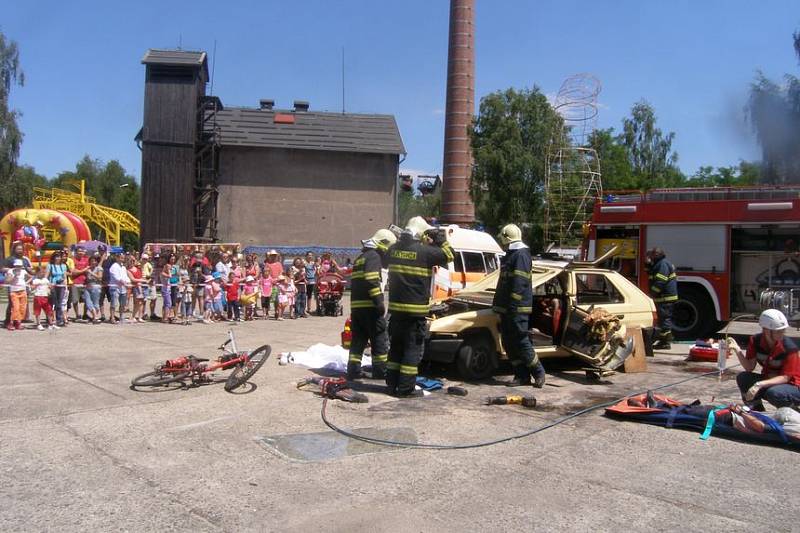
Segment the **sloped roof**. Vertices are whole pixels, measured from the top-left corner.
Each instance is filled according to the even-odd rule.
[[[268,147],[371,153],[405,154],[405,150],[394,115],[340,113],[268,109],[238,108],[228,108],[216,113],[216,120],[220,130],[220,141],[222,145],[235,146]],[[293,117],[293,124],[286,121],[287,115]],[[275,115],[280,118],[276,124]]]

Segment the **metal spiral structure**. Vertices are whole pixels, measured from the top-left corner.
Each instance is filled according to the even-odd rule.
[[[600,162],[596,151],[589,146],[590,135],[596,129],[598,110],[597,98],[601,90],[600,80],[589,74],[577,74],[565,80],[559,91],[554,104],[555,109],[563,119],[564,123],[555,133],[547,154],[545,184],[545,206],[544,237],[546,245],[552,243],[561,248],[574,248],[580,245],[583,239],[583,227],[591,217],[594,201],[602,195]]]

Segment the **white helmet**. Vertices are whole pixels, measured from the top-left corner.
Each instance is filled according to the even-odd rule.
[[[503,227],[498,235],[498,240],[502,246],[507,246],[509,243],[523,240],[522,239],[522,233],[520,229],[517,225],[513,224],[508,224]]]
[[[374,244],[374,247],[380,250],[386,250],[398,240],[396,236],[390,229],[379,229],[367,240],[362,242],[365,246],[369,243]]]
[[[759,326],[765,329],[776,331],[783,330],[788,328],[788,322],[786,316],[780,311],[776,309],[767,309],[760,314],[759,321]]]
[[[410,219],[406,225],[405,230],[411,232],[415,238],[421,238],[424,233],[435,228],[427,223],[423,217],[419,216],[415,216]]]

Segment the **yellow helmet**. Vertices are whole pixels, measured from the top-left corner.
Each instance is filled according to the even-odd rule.
[[[506,224],[501,230],[497,237],[499,242],[502,246],[506,246],[512,242],[521,241],[522,239],[522,233],[520,229],[517,225],[513,224]]]
[[[396,242],[397,238],[391,230],[387,229],[378,229],[373,235],[370,239],[375,243],[378,249],[385,250]]]
[[[410,219],[406,225],[405,230],[410,232],[417,238],[421,238],[424,233],[430,230],[435,228],[427,223],[423,217],[419,216],[415,216]]]

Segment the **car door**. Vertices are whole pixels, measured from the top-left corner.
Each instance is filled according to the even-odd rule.
[[[630,352],[627,345],[620,352],[619,347],[606,340],[601,340],[592,334],[591,327],[586,322],[586,318],[593,309],[600,307],[622,319],[627,307],[625,297],[605,272],[598,270],[570,272],[570,286],[568,290],[569,309],[562,336],[560,347],[568,352],[573,354],[593,366],[609,369],[609,365],[618,366]]]

